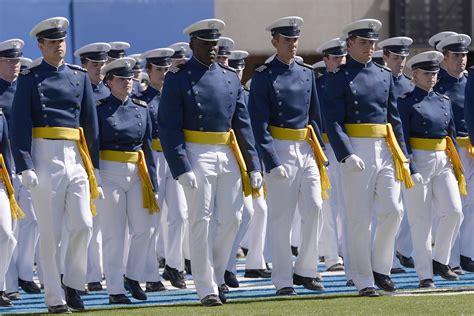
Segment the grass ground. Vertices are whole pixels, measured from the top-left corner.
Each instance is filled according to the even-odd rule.
[[[117,316],[122,315],[212,315],[308,315],[312,314],[331,315],[474,315],[474,294],[464,294],[460,293],[456,295],[433,295],[423,296],[419,295],[409,296],[385,296],[377,298],[363,298],[353,295],[339,295],[335,296],[327,295],[312,296],[308,295],[289,298],[270,298],[254,300],[243,300],[233,301],[221,307],[206,308],[196,304],[178,305],[119,309],[95,310],[88,312],[80,313],[81,316],[92,315],[104,316],[109,315]]]

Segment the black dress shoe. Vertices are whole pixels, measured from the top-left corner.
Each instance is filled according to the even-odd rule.
[[[160,281],[156,282],[146,282],[146,292],[156,292],[167,291],[167,289],[164,284]]]
[[[321,291],[324,290],[324,286],[314,278],[308,277],[304,277],[297,274],[293,274],[293,284],[298,285],[303,285],[303,287],[309,290],[317,291]]]
[[[237,288],[239,287],[239,283],[234,273],[226,270],[224,276],[225,284],[230,287],[233,288]]]
[[[9,307],[13,306],[13,305],[10,299],[6,296],[5,295],[4,291],[0,291],[0,307]]]
[[[187,259],[185,259],[185,264],[184,262],[185,268],[185,270],[187,274],[192,275],[191,264],[191,260]]]
[[[89,294],[89,292],[87,288],[82,289],[84,290],[76,290],[77,292],[80,296],[87,295]]]
[[[87,285],[88,292],[89,291],[91,292],[96,291],[101,291],[103,290],[103,286],[102,286],[101,282],[89,282]]]
[[[374,280],[377,287],[387,292],[394,292],[396,289],[395,285],[388,275],[384,275],[376,272],[373,272]]]
[[[271,278],[271,271],[264,269],[246,269],[244,275],[245,278]]]
[[[433,274],[441,276],[443,279],[451,281],[455,281],[459,280],[459,278],[457,274],[452,271],[448,265],[445,265],[433,260]]]
[[[54,306],[48,306],[48,313],[51,314],[71,314],[72,312],[70,308],[66,305],[58,305]]]
[[[370,297],[379,297],[380,295],[380,294],[376,292],[375,288],[371,287],[367,287],[359,291],[359,296]]]
[[[280,289],[279,288],[276,292],[276,295],[279,296],[292,296],[297,295],[297,294],[293,287],[285,287]]]
[[[132,304],[131,300],[124,294],[119,294],[115,295],[109,295],[109,304]]]
[[[402,269],[404,268],[399,267],[397,268],[392,268],[390,271],[391,274],[399,274],[406,273],[406,270]]]
[[[333,272],[344,271],[344,267],[343,264],[339,263],[337,263],[329,267],[326,271],[329,272]]]
[[[346,283],[346,287],[354,287],[355,285],[352,279],[348,280]]]
[[[315,280],[318,282],[322,282],[323,277],[321,273],[317,272],[316,275]]]
[[[81,311],[85,310],[83,301],[80,296],[77,290],[69,287],[63,284],[62,285],[65,295],[65,299],[68,307],[73,310]]]
[[[414,261],[412,257],[408,257],[404,256],[400,253],[397,250],[396,255],[396,256],[401,264],[405,267],[408,268],[414,268],[415,266]]]
[[[177,288],[182,289],[186,289],[187,287],[184,279],[182,275],[178,270],[167,265],[165,265],[164,271],[162,275],[164,279],[170,281],[171,285]]]
[[[208,307],[216,306],[220,306],[223,304],[217,295],[213,294],[211,294],[201,299],[201,301],[202,305]]]
[[[248,250],[248,248],[241,247],[241,249],[245,256],[247,256]]]
[[[423,279],[425,280],[421,280],[419,284],[419,288],[436,288],[436,287],[432,279]]]
[[[462,269],[469,272],[474,272],[474,261],[469,257],[461,255],[460,258],[460,264]]]
[[[224,293],[229,293],[230,291],[227,285],[226,284],[222,284],[219,286],[219,290],[223,292]]]
[[[41,289],[40,288],[35,282],[31,281],[27,281],[20,279],[18,279],[18,284],[22,290],[29,294],[36,294],[41,293]]]
[[[132,297],[138,300],[147,300],[147,296],[146,294],[141,287],[138,281],[133,280],[128,278],[124,275],[124,285],[125,289],[131,293]]]
[[[298,251],[298,247],[292,246],[291,247],[291,252],[293,256],[297,257],[299,252]]]
[[[218,296],[222,303],[225,304],[227,301],[225,294],[226,293],[222,290],[220,289],[222,288],[218,287]]]
[[[6,293],[5,296],[9,299],[13,301],[20,300],[21,298],[20,293],[18,292],[12,292],[10,293]]]
[[[464,272],[460,266],[455,267],[451,268],[452,271],[458,275],[464,275]]]

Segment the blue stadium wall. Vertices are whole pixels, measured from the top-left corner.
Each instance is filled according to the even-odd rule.
[[[12,38],[20,38],[25,41],[24,56],[34,59],[40,56],[36,41],[29,36],[30,29],[43,19],[56,16],[63,16],[69,19],[71,31],[67,40],[68,47],[66,59],[69,62],[79,63],[73,56],[74,50],[86,44],[101,41],[127,41],[132,45],[127,54],[140,53],[153,48],[165,47],[175,42],[189,40],[182,32],[183,28],[196,20],[214,17],[214,0],[0,0],[0,42]]]

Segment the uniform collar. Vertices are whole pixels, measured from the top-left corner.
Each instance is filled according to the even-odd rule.
[[[152,95],[153,97],[156,96],[156,95],[161,93],[161,91],[154,88],[153,86],[149,85],[148,84],[147,90],[145,92],[148,94]]]
[[[1,78],[0,79],[0,86],[6,86],[10,87],[11,86],[15,86],[17,81],[18,80],[15,80],[12,82],[7,81]]]
[[[103,82],[104,81],[100,81],[97,85],[93,83],[91,83],[92,85],[93,90],[97,90],[105,86]]]
[[[193,65],[196,67],[207,71],[208,70],[212,70],[216,69],[217,65],[216,62],[211,63],[209,66],[205,64],[200,61],[195,57],[193,56],[190,61],[191,65]]]
[[[60,71],[64,69],[66,64],[64,62],[58,67],[52,65],[47,62],[43,59],[40,65],[40,68],[45,70],[56,71]]]
[[[280,59],[279,60],[278,55],[276,55],[271,62],[272,65],[278,67],[286,69],[291,69],[293,68],[295,64],[295,60],[293,58],[293,62],[289,64],[288,64],[284,62]]]
[[[345,64],[349,67],[352,68],[366,68],[370,67],[373,63],[372,60],[371,60],[365,64],[359,62],[353,58],[349,58],[351,59]]]
[[[447,82],[451,82],[458,83],[463,81],[465,77],[463,73],[460,78],[456,78],[452,76],[446,71],[441,77],[445,78]]]
[[[117,98],[112,94],[110,94],[110,100],[113,105],[125,105],[130,102],[131,99],[130,96],[128,97],[126,101],[123,101]]]
[[[420,88],[417,86],[414,87],[413,93],[419,96],[425,97],[428,96],[433,96],[435,93],[432,88],[431,92],[430,90],[429,92],[425,90]]]

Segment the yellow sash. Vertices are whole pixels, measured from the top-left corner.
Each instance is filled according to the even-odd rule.
[[[155,194],[150,176],[148,170],[144,154],[142,150],[135,152],[118,151],[108,150],[102,150],[100,153],[101,160],[111,161],[125,163],[134,163],[138,164],[138,170],[141,178],[142,188],[143,207],[149,210],[149,214],[161,212],[155,198]]]
[[[323,141],[325,144],[329,144],[329,141],[327,133],[322,133],[322,137]]]
[[[455,138],[457,139],[458,146],[461,147],[467,148],[467,152],[469,153],[472,158],[474,158],[474,149],[470,141],[470,139],[467,135],[467,137],[459,137]]]
[[[328,160],[317,138],[314,130],[312,126],[308,125],[305,129],[296,129],[282,128],[274,126],[269,126],[269,129],[272,136],[274,138],[282,140],[303,141],[305,140],[308,141],[315,155],[321,179],[321,193],[324,200],[328,199],[328,193],[327,191],[331,189],[331,185],[329,177],[327,172],[326,165],[328,164]]]
[[[405,182],[405,188],[411,188],[415,185],[411,177],[409,169],[404,167],[404,163],[408,163],[409,161],[404,154],[397,141],[392,127],[390,123],[386,124],[346,124],[344,125],[347,135],[351,137],[370,138],[385,138],[391,151],[395,166],[397,180]]]
[[[162,151],[162,147],[160,139],[156,138],[158,139],[153,139],[152,142],[152,149],[155,151],[160,151],[160,152]]]
[[[13,185],[12,184],[11,180],[6,167],[4,159],[2,154],[0,154],[0,178],[4,183],[6,188],[8,199],[9,197],[11,215],[13,219],[20,219],[25,217],[25,215],[21,208],[19,206],[15,198]]]
[[[94,167],[91,160],[89,152],[84,133],[82,128],[49,127],[37,127],[32,129],[32,138],[56,139],[76,141],[80,153],[82,158],[83,164],[89,179],[90,191],[91,198],[90,203],[91,212],[93,216],[96,216],[96,208],[93,201],[99,197],[99,193],[97,181],[94,174]]]
[[[464,172],[463,166],[453,141],[448,135],[447,137],[439,139],[410,138],[410,144],[413,149],[424,150],[441,151],[445,151],[450,159],[453,166],[453,170],[457,180],[459,189],[461,195],[467,195],[467,191],[466,182],[463,172]]]
[[[183,129],[184,137],[187,142],[202,144],[219,145],[230,145],[232,151],[236,159],[239,166],[240,171],[242,180],[243,192],[245,196],[252,195],[253,198],[259,197],[260,193],[259,189],[253,189],[251,186],[249,174],[248,175],[246,164],[238,144],[237,139],[235,133],[232,129],[228,132],[205,132],[190,130]]]

